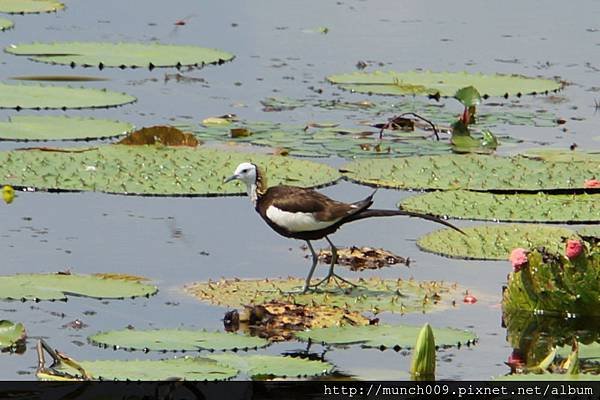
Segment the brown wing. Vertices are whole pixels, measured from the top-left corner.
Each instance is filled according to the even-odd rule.
[[[311,189],[288,186],[276,186],[268,189],[261,200],[261,202],[274,206],[282,211],[293,212],[312,213],[318,221],[333,221],[351,215],[360,209],[357,205],[339,202]]]

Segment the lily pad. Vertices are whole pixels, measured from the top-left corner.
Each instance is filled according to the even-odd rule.
[[[90,342],[98,345],[131,350],[174,351],[229,350],[233,351],[254,349],[267,346],[269,342],[261,338],[223,332],[210,332],[203,330],[166,329],[144,330],[134,330],[126,329],[114,331],[102,332],[89,337]]]
[[[153,126],[149,127],[145,127],[129,134],[124,138],[118,142],[118,144],[133,145],[150,145],[159,144],[167,146],[183,146],[196,147],[199,143],[193,134],[184,132],[172,126]]]
[[[585,162],[597,160],[600,158],[600,151],[591,151],[589,152],[574,150],[554,149],[542,148],[528,150],[523,156],[535,159],[557,162],[565,162],[569,163],[574,162]]]
[[[540,78],[533,78],[517,75],[496,75],[473,74],[465,72],[440,72],[420,71],[398,72],[391,71],[385,72],[378,71],[374,72],[357,72],[345,74],[329,75],[326,80],[338,85],[343,89],[364,93],[391,95],[439,95],[445,97],[453,96],[459,89],[469,86],[474,86],[484,96],[498,96],[526,94],[545,93],[556,91],[561,88],[561,84],[555,80]]]
[[[131,380],[135,381],[180,380],[188,380],[209,381],[226,380],[234,377],[238,374],[238,370],[224,365],[212,359],[199,357],[183,357],[174,359],[156,360],[112,360],[82,361],[78,363],[93,379],[106,380]],[[57,371],[79,377],[79,371],[63,363]]]
[[[576,230],[579,236],[584,237],[590,237],[598,239],[600,239],[600,226],[596,225],[591,225],[593,226],[588,226],[579,228]]]
[[[299,358],[265,355],[243,355],[229,354],[210,355],[209,358],[216,361],[221,364],[238,370],[242,373],[251,377],[286,377],[288,378],[297,377],[318,376],[327,374],[332,372],[333,366],[326,362]]]
[[[333,327],[314,329],[303,332],[296,333],[296,338],[305,341],[309,341],[333,345],[344,345],[359,344],[363,347],[369,348],[392,349],[398,350],[412,348],[421,329],[421,326],[401,325],[371,325],[367,326],[355,326]],[[477,338],[475,334],[469,331],[450,328],[433,328],[436,346],[441,347],[446,347],[468,345],[475,342]]]
[[[21,323],[14,323],[10,321],[6,320],[0,320],[0,351],[7,351],[15,347],[18,343],[23,341],[26,337],[25,326]]]
[[[12,28],[14,25],[14,23],[10,20],[4,18],[0,18],[0,31],[3,31]],[[0,3],[1,5],[1,1]]]
[[[0,122],[0,139],[8,140],[80,140],[101,139],[123,135],[132,130],[134,125],[124,122],[102,119],[60,116],[32,116],[19,115],[10,117],[9,122]]]
[[[138,282],[115,279],[110,279],[92,275],[56,274],[18,274],[10,276],[0,276],[0,299],[11,300],[67,300],[67,296],[79,296],[106,299],[120,299],[154,295],[157,291],[157,287]]]
[[[491,190],[500,190],[530,192],[547,191],[566,189],[583,189],[585,180],[594,175],[600,170],[600,156],[584,162],[557,162],[537,160],[519,156],[511,157],[502,157],[471,154],[467,155],[455,155],[416,157],[409,157],[401,159],[374,159],[358,160],[344,166],[343,169],[347,171],[346,175],[350,180],[368,185],[402,189],[464,189],[484,191]]]
[[[65,8],[64,4],[53,0],[0,0],[0,12],[4,13],[13,14],[40,13],[55,12]]]
[[[195,46],[172,45],[155,43],[146,44],[140,43],[114,43],[92,42],[58,42],[54,43],[38,43],[11,45],[5,48],[6,52],[17,55],[25,55],[36,61],[58,64],[109,67],[164,67],[203,66],[207,64],[220,64],[233,59],[234,55],[223,51]]]
[[[22,84],[16,85],[0,83],[0,108],[9,109],[70,109],[101,108],[116,107],[136,101],[135,97],[122,93],[114,92],[102,89],[76,88],[65,86],[56,86],[26,85]]]
[[[399,204],[400,208],[405,210],[453,218],[501,221],[524,222],[573,223],[585,223],[600,222],[600,194],[555,195],[542,193],[532,194],[497,194],[457,190],[455,191],[437,191],[407,198]]]
[[[516,248],[533,248],[544,246],[552,251],[558,251],[562,249],[562,239],[576,236],[575,232],[565,228],[527,224],[495,224],[491,225],[484,225],[462,228],[464,235],[451,229],[443,229],[428,234],[418,239],[417,244],[421,249],[448,257],[457,258],[487,260],[507,260],[512,250]]]
[[[459,292],[456,285],[433,281],[395,280],[384,280],[375,278],[361,279],[353,282],[361,286],[349,291],[341,289],[331,282],[324,292],[319,292],[303,294],[290,292],[302,288],[304,280],[296,278],[287,279],[261,280],[223,280],[215,282],[202,282],[189,285],[185,288],[188,293],[202,300],[218,305],[237,307],[250,304],[261,304],[271,301],[282,299],[286,299],[297,304],[322,305],[339,307],[345,310],[376,313],[386,311],[401,313],[433,311],[451,307],[453,297]]]
[[[227,152],[222,150],[181,147],[110,145],[91,149],[59,150],[39,149],[0,152],[0,175],[5,184],[22,187],[32,187],[43,190],[94,191],[113,193],[150,195],[197,195],[201,196],[243,194],[246,189],[239,183],[223,184],[224,179],[231,174],[239,163],[249,161],[260,165],[266,172],[270,184],[290,184],[300,186],[324,186],[339,179],[338,171],[328,166],[304,160],[247,153]]]

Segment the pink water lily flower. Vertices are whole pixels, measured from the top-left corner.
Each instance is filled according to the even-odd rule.
[[[589,179],[584,181],[584,188],[600,188],[600,180],[594,179]]]
[[[514,272],[520,271],[528,262],[527,254],[528,254],[527,250],[520,248],[514,248],[511,253],[509,259],[511,262]]]
[[[578,240],[573,239],[569,239],[566,244],[566,256],[571,260],[577,257],[581,254],[583,250],[583,246],[581,242]]]

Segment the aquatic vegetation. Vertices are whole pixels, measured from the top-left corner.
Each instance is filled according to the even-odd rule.
[[[16,197],[14,188],[13,187],[9,185],[4,185],[1,190],[3,201],[7,204],[11,204],[14,200],[15,196]]]
[[[14,23],[10,20],[4,18],[0,18],[0,31],[4,31],[8,29],[10,29],[14,27]]]
[[[144,296],[151,296],[159,290],[154,286],[134,281],[90,275],[81,275],[56,273],[54,274],[20,274],[8,276],[0,276],[0,299],[11,300],[33,300],[37,301],[46,300],[61,300],[66,301],[67,295],[89,297],[101,299],[120,299]]]
[[[583,189],[585,180],[597,173],[600,167],[600,157],[595,157],[585,161],[546,161],[520,156],[508,157],[471,154],[417,157],[408,157],[400,159],[372,159],[358,160],[343,166],[344,175],[352,181],[368,185],[400,189],[437,189],[444,190],[465,189],[481,191],[506,190],[518,192],[534,192],[543,191],[548,192],[561,189]]]
[[[378,71],[374,72],[359,72],[331,75],[327,77],[328,81],[339,86],[340,88],[355,92],[374,94],[395,95],[426,95],[448,97],[453,96],[457,90],[469,86],[475,86],[483,96],[503,96],[527,94],[546,93],[556,91],[562,87],[561,83],[550,79],[524,77],[519,75],[498,75],[470,74],[466,72],[441,72],[419,71],[398,72],[390,71],[385,72]]]
[[[359,345],[365,348],[392,349],[396,351],[403,349],[413,349],[416,339],[421,335],[422,327],[410,325],[369,325],[367,326],[350,326],[318,328],[296,333],[295,337],[301,340],[332,345]],[[477,337],[473,332],[450,328],[435,328],[435,344],[432,349],[459,346],[476,343]]]
[[[152,351],[200,351],[204,350],[213,351],[222,351],[226,350],[233,351],[255,349],[266,346],[270,343],[262,338],[223,332],[211,332],[204,330],[166,329],[141,330],[131,329],[125,329],[98,333],[89,337],[91,343],[104,347],[111,347],[117,349]]]
[[[333,366],[327,362],[316,360],[312,360],[295,357],[287,357],[268,355],[241,355],[229,353],[210,355],[209,358],[216,361],[220,364],[237,369],[246,375],[256,379],[262,379],[270,377],[282,377],[286,378],[298,377],[319,376],[328,374],[333,371]]]
[[[158,144],[166,146],[181,146],[196,147],[200,142],[190,133],[183,132],[175,127],[167,126],[153,126],[151,127],[145,127],[129,134],[118,142],[118,144],[129,145],[154,145]]]
[[[54,0],[0,0],[0,13],[17,14],[28,14],[56,12],[65,8],[64,4]]]
[[[347,248],[337,248],[337,264],[349,266],[351,271],[359,271],[367,269],[377,269],[396,264],[402,264],[407,266],[410,264],[410,260],[394,254],[386,250],[382,249],[367,247],[353,247]],[[331,264],[331,250],[321,249],[318,255],[320,263]]]
[[[23,343],[26,337],[26,333],[24,325],[21,323],[14,323],[8,320],[0,320],[0,351],[4,352],[13,351],[17,350],[18,346],[23,345]]]
[[[413,380],[435,380],[436,358],[435,352],[436,348],[436,343],[433,331],[430,325],[427,322],[420,330],[414,347],[413,356],[411,363],[410,372]]]
[[[55,64],[88,66],[129,68],[142,67],[175,67],[190,66],[201,67],[208,64],[221,64],[233,59],[234,55],[223,51],[195,46],[188,46],[152,43],[116,43],[94,42],[57,42],[55,43],[36,43],[11,45],[5,48],[6,52],[12,54],[26,56],[33,60]]]
[[[595,316],[600,315],[600,281],[598,277],[600,273],[600,245],[597,241],[591,242],[583,242],[578,239],[570,239],[565,242],[555,239],[558,243],[559,248],[555,245],[544,247],[540,245],[527,246],[527,263],[520,269],[510,274],[507,288],[503,294],[503,310],[507,312],[514,310],[526,310],[530,312],[561,316]]]
[[[488,260],[507,260],[513,249],[518,247],[529,248],[544,246],[549,250],[557,251],[562,248],[560,243],[563,238],[577,237],[575,232],[565,228],[549,226],[542,226],[531,224],[489,224],[463,228],[464,234],[451,229],[441,229],[425,235],[418,239],[417,244],[423,250],[450,257],[457,258]]]
[[[65,86],[61,86],[12,84],[0,83],[0,109],[14,109],[18,110],[25,109],[70,109],[101,108],[116,107],[137,101],[135,97],[122,93],[114,92],[103,89],[79,88]]]
[[[600,194],[548,194],[541,192],[533,194],[526,193],[510,194],[499,194],[459,190],[451,190],[447,191],[437,191],[410,197],[399,203],[399,208],[406,210],[453,218],[497,221],[520,222],[571,223],[589,223],[600,222]]]
[[[33,149],[0,152],[0,174],[3,178],[3,183],[19,186],[32,187],[41,190],[88,191],[145,195],[197,195],[204,196],[241,194],[246,190],[238,184],[223,185],[223,181],[240,162],[248,161],[255,162],[265,169],[270,183],[275,184],[286,183],[301,186],[320,186],[329,184],[339,179],[339,173],[334,169],[325,165],[298,159],[237,152],[226,152],[221,150],[184,147],[170,147],[159,145],[134,146],[126,145],[108,145],[95,148],[81,149]]]
[[[114,120],[78,117],[39,115],[34,116],[28,115],[16,115],[9,118],[8,122],[0,122],[0,139],[7,140],[26,141],[69,140],[82,140],[101,139],[124,135],[133,129],[133,125],[128,123]]]
[[[347,291],[331,283],[323,288],[325,290],[306,294],[292,293],[302,288],[305,280],[298,278],[282,279],[246,280],[235,279],[196,283],[186,286],[185,291],[199,299],[218,305],[225,305],[233,307],[256,304],[261,304],[276,300],[288,301],[296,304],[336,306],[349,311],[370,312],[375,314],[386,311],[400,313],[420,312],[441,310],[452,306],[453,297],[457,295],[459,288],[455,285],[441,282],[427,281],[422,282],[411,280],[394,279],[386,280],[375,278],[361,279],[352,281],[360,286]]]

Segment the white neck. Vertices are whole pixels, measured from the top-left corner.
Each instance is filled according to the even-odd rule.
[[[257,187],[255,183],[251,183],[253,184],[247,184],[247,193],[254,206],[256,206],[256,203],[258,199],[257,191]]]

